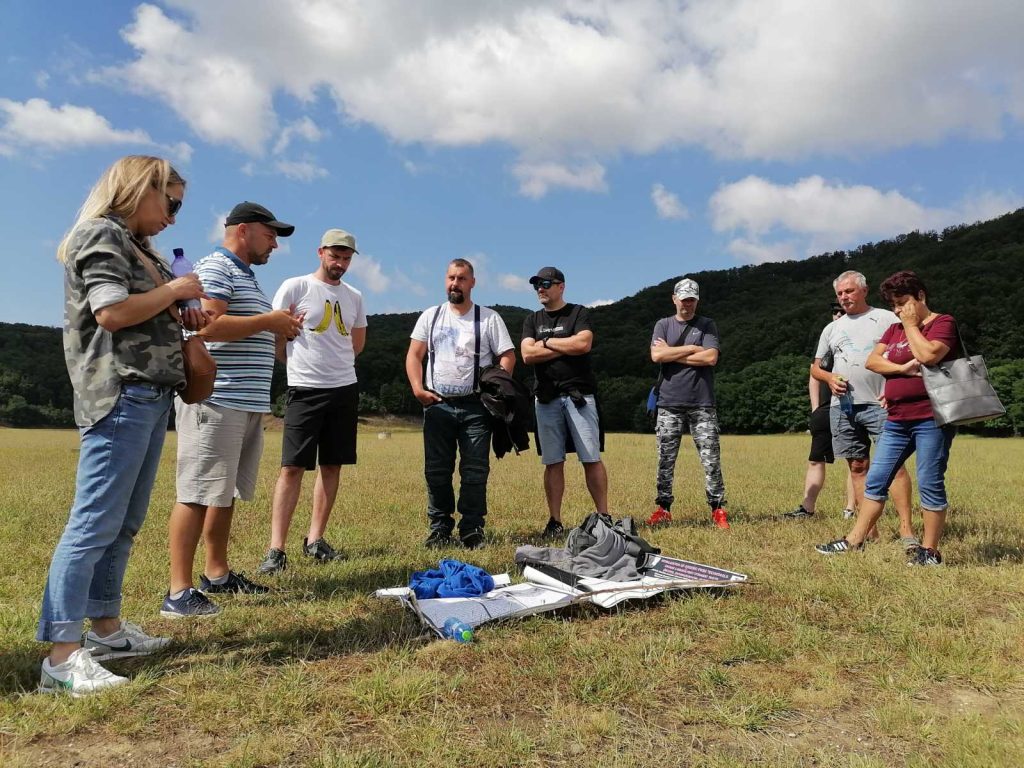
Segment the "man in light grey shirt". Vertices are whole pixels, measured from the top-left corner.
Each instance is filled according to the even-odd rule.
[[[863,498],[865,478],[868,469],[871,441],[878,439],[886,420],[886,413],[880,402],[884,385],[884,377],[866,369],[864,363],[885,331],[899,320],[892,311],[869,306],[866,299],[868,291],[866,278],[860,272],[848,271],[841,274],[833,283],[837,299],[846,314],[826,327],[820,338],[811,371],[814,378],[828,385],[832,393],[830,416],[834,455],[848,461],[858,507]],[[901,468],[891,487],[891,495],[899,517],[901,543],[909,550],[920,545],[913,532],[911,516],[911,483],[905,469]],[[847,414],[839,405],[842,395],[849,395],[853,403]],[[830,352],[833,359],[833,369],[827,372],[820,365]],[[875,529],[869,537],[877,539],[878,533]]]

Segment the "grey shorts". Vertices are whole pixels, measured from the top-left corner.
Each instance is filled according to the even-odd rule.
[[[235,498],[248,501],[254,497],[263,444],[262,414],[203,403],[188,405],[176,399],[176,428],[178,433],[176,487],[177,499],[180,503],[219,507],[229,507]]]
[[[878,404],[856,404],[852,417],[845,415],[838,406],[832,406],[829,410],[834,454],[836,458],[851,459],[869,459],[872,442],[877,442],[887,419],[887,412]]]

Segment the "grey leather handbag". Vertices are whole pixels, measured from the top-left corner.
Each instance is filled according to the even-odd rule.
[[[996,418],[1005,414],[1005,409],[988,379],[987,367],[982,356],[968,356],[958,327],[958,336],[964,357],[946,361],[933,366],[921,365],[921,371],[926,389],[933,408],[934,420],[939,426],[964,424]]]

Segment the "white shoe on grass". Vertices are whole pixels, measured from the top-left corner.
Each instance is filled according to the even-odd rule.
[[[95,662],[88,648],[80,648],[72,653],[66,662],[56,665],[51,665],[48,657],[42,663],[39,692],[44,693],[68,693],[74,697],[80,697],[92,693],[119,686],[129,682],[128,678],[115,675]]]
[[[84,647],[90,651],[94,660],[99,661],[148,655],[164,648],[172,642],[170,638],[153,637],[148,635],[137,625],[123,620],[119,630],[106,637],[99,637],[94,631],[90,631],[85,635]]]

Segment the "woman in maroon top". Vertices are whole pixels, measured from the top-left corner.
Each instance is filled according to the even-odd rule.
[[[913,453],[917,454],[917,478],[924,524],[922,546],[912,552],[912,564],[939,565],[942,561],[938,546],[944,526],[947,506],[944,477],[955,426],[937,426],[920,371],[921,365],[934,365],[958,355],[958,334],[955,321],[950,315],[937,314],[928,308],[925,285],[913,272],[901,270],[882,282],[880,292],[901,320],[886,331],[865,363],[867,368],[886,377],[884,393],[888,416],[866,478],[864,500],[853,529],[844,538],[815,547],[820,554],[836,554],[863,548],[866,535],[881,515],[893,477]]]

